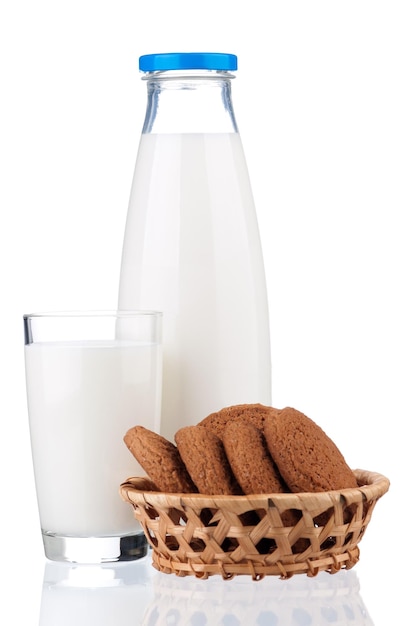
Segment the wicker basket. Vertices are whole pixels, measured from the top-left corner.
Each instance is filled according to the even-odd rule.
[[[175,494],[145,491],[148,486],[148,478],[130,478],[120,486],[121,497],[133,506],[135,517],[141,524],[151,547],[154,567],[160,571],[184,576],[192,575],[202,579],[217,574],[228,580],[237,575],[249,575],[254,580],[260,580],[266,575],[274,575],[284,579],[296,574],[316,575],[321,571],[332,573],[353,567],[359,560],[359,543],[368,525],[377,500],[389,490],[389,480],[380,474],[356,469],[355,474],[360,487],[328,492],[287,494],[267,494],[248,496],[207,496],[199,494]],[[287,526],[288,510],[294,522]]]

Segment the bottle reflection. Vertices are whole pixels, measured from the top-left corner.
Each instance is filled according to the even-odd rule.
[[[87,565],[77,566],[70,564],[48,562],[45,567],[40,614],[39,626],[96,626],[138,626],[143,623],[143,617],[149,597],[151,582],[148,571],[144,564],[136,562],[127,564],[109,564],[98,566]]]
[[[294,576],[291,580],[284,581],[271,577],[254,583],[246,577],[225,582],[217,580],[198,581],[194,579],[176,579],[170,576],[161,575],[154,579],[154,599],[149,605],[144,615],[143,626],[327,626],[374,626],[359,593],[359,583],[356,573],[351,571],[341,571],[335,575],[322,574],[315,578],[309,578],[305,576]]]

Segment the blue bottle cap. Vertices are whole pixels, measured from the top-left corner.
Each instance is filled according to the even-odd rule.
[[[219,53],[162,53],[158,54],[152,54],[144,55],[139,58],[139,69],[144,72],[175,70],[204,69],[209,70],[232,71],[237,69],[237,56],[233,54]]]

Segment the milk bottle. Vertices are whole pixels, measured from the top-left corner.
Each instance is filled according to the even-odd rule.
[[[170,440],[179,427],[196,423],[210,413],[232,404],[253,403],[271,404],[271,371],[268,310],[264,268],[256,215],[244,153],[233,110],[231,95],[232,72],[238,68],[236,55],[217,53],[170,53],[145,55],[139,58],[139,67],[147,84],[148,100],[129,202],[122,257],[119,292],[119,309],[158,309],[164,314],[162,419],[160,432]]]

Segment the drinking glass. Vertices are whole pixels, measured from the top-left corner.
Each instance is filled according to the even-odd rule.
[[[40,522],[45,554],[51,560],[81,563],[100,563],[139,559],[147,554],[147,541],[131,510],[119,496],[119,486],[127,478],[143,472],[122,439],[129,428],[139,424],[158,433],[160,426],[162,362],[161,332],[162,314],[155,311],[118,311],[114,312],[74,312],[30,314],[24,316],[26,387],[33,463]]]

